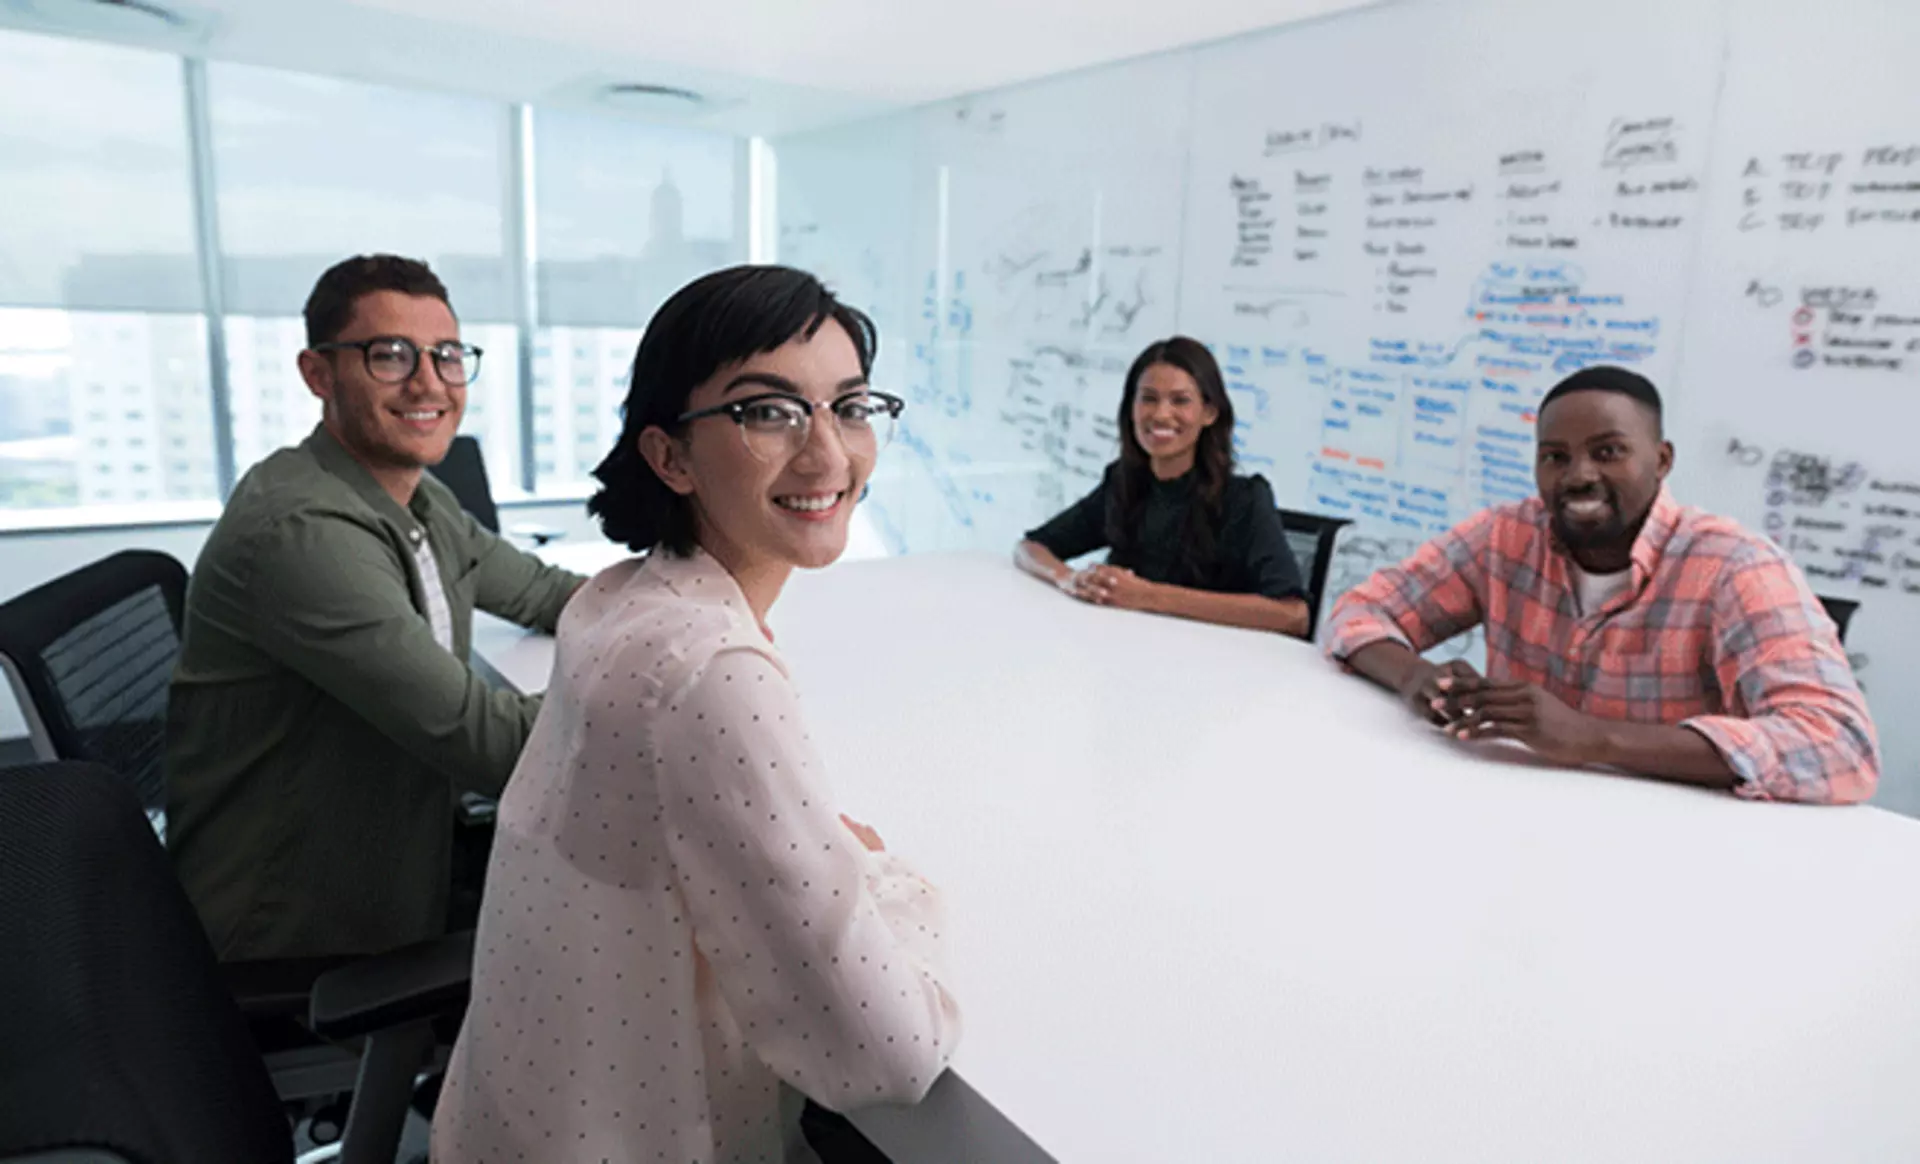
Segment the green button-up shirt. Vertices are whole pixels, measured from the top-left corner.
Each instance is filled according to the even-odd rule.
[[[187,594],[181,655],[172,686],[167,737],[168,841],[180,876],[223,960],[371,953],[439,934],[445,929],[455,805],[462,791],[498,794],[516,762],[539,707],[537,699],[491,688],[466,664],[474,608],[550,632],[581,578],[544,564],[482,528],[433,475],[423,475],[409,506],[400,506],[323,427],[301,444],[269,456],[241,479],[196,563]],[[453,649],[436,642],[414,551],[422,537],[432,549],[452,616]]]

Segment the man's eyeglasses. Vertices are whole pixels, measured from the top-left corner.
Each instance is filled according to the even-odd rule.
[[[896,420],[906,405],[901,398],[875,390],[843,394],[824,406],[790,393],[770,392],[679,415],[675,423],[685,423],[711,416],[727,416],[737,425],[750,451],[759,459],[770,462],[784,460],[804,448],[810,436],[811,422],[816,409],[824,408],[833,416],[838,436],[849,454],[873,457],[892,440]]]
[[[407,337],[386,336],[360,341],[336,341],[315,345],[311,350],[318,352],[353,349],[361,352],[367,373],[375,380],[391,384],[403,383],[413,376],[418,366],[423,350]],[[440,379],[450,386],[465,386],[477,378],[483,353],[481,348],[454,341],[445,341],[425,349]]]

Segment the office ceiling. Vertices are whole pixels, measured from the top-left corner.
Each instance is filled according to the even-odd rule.
[[[0,25],[83,35],[210,57],[523,101],[617,109],[641,119],[771,135],[845,120],[1361,7],[1369,0],[730,0],[243,0],[0,0]],[[688,90],[705,98],[697,104],[671,95],[608,98],[606,88],[620,83]],[[173,21],[150,10],[153,5],[172,12]]]

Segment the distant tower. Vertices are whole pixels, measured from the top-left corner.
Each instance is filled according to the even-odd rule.
[[[651,197],[651,234],[647,249],[662,257],[677,254],[684,246],[684,205],[682,195],[673,181],[670,170],[663,170],[661,181],[656,187]]]

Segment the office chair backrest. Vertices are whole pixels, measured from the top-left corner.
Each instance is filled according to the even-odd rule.
[[[469,436],[456,436],[445,459],[429,470],[453,492],[463,509],[470,514],[486,529],[497,534],[500,528],[498,510],[492,497],[481,446],[476,438]]]
[[[165,553],[127,550],[56,579],[0,605],[0,645],[41,759],[87,760],[113,769],[131,784],[149,813],[164,812],[163,752],[168,691],[179,652],[187,573],[180,563]]]
[[[0,1051],[0,1161],[15,1161],[62,1149],[110,1152],[140,1164],[222,1161],[234,1164],[284,1164],[292,1159],[292,1131],[238,1010],[222,983],[209,942],[134,794],[118,775],[94,764],[62,762],[0,770]]]
[[[1844,646],[1850,622],[1859,605],[1858,601],[1824,596],[1817,596],[1829,616],[1836,625],[1839,638]]]
[[[1309,638],[1317,631],[1326,582],[1332,562],[1336,539],[1340,530],[1351,523],[1348,519],[1326,517],[1282,508],[1279,512],[1289,544],[1298,563],[1307,575],[1309,615]]]

